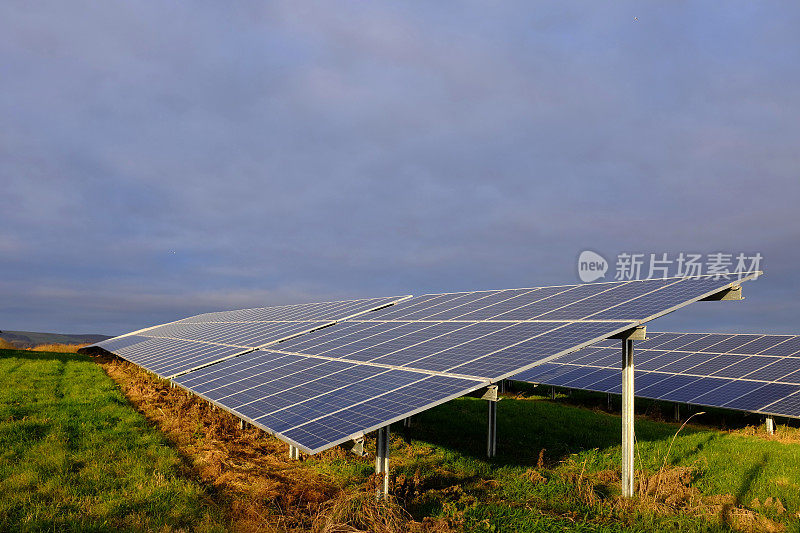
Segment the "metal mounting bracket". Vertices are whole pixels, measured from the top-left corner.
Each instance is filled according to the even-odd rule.
[[[349,451],[355,455],[362,457],[365,455],[365,451],[364,444],[365,440],[363,436],[352,439],[353,443]]]
[[[497,402],[501,400],[501,398],[498,394],[498,385],[489,385],[484,393],[481,397],[481,399],[493,402]]]
[[[725,289],[702,299],[699,301],[724,301],[743,300],[744,298],[742,295],[742,286],[734,286],[727,289]]]
[[[617,334],[608,338],[614,339],[627,340],[633,340],[637,341],[646,340],[646,326],[637,326]]]

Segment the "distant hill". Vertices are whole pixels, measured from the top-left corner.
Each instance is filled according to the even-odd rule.
[[[109,336],[94,334],[65,334],[34,332],[1,330],[0,337],[20,348],[27,348],[43,344],[76,344],[95,343],[110,338]]]

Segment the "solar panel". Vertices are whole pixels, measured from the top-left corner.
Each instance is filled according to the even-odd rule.
[[[426,408],[488,385],[487,381],[427,373],[320,357],[291,355],[267,350],[259,350],[174,378],[177,384],[220,406],[253,424],[292,443],[307,453],[314,453],[406,416],[421,408]]]
[[[729,280],[706,277],[605,283],[445,294],[429,294],[406,299],[392,298],[210,313],[135,332],[136,342],[117,340],[126,346],[108,345],[139,365],[173,377],[176,383],[311,454],[363,433],[592,344],[692,302],[733,286]],[[577,367],[562,373],[551,370],[553,378],[582,384],[610,380],[618,369],[602,366],[585,375]],[[600,352],[594,362],[603,365],[613,360]],[[654,387],[668,376],[660,375],[652,381]],[[171,350],[170,343],[182,343]]]
[[[648,340],[636,342],[642,349],[636,349],[635,395],[647,398],[800,418],[800,396],[795,396],[800,389],[800,357],[793,356],[800,345],[800,336],[747,334],[651,333]],[[557,358],[544,367],[536,367],[512,377],[516,380],[619,394],[621,380],[619,372],[621,361],[620,346],[617,340],[617,347],[604,344]],[[615,373],[608,378],[598,371],[612,369]]]
[[[406,296],[375,298],[335,302],[303,304],[207,313],[148,328],[91,345],[87,348],[98,347],[111,352],[165,378],[169,378],[211,364],[333,324],[340,320],[356,317],[382,308],[403,300]]]

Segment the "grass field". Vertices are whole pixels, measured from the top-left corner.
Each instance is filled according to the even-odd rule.
[[[131,407],[115,385],[94,362],[85,356],[26,351],[2,351],[0,357],[0,531],[178,530],[189,527],[206,531],[224,531],[224,514],[214,503],[204,485],[192,480],[193,474],[164,436]]]
[[[715,427],[691,424],[675,435],[680,425],[640,416],[636,423],[639,497],[630,503],[619,498],[620,418],[603,410],[601,396],[576,393],[553,402],[544,400],[532,386],[521,387],[498,405],[498,458],[485,460],[485,401],[464,397],[416,416],[408,433],[394,427],[390,456],[396,505],[376,510],[371,495],[372,458],[357,457],[338,448],[300,462],[288,461],[285,445],[255,429],[239,431],[235,419],[119,360],[95,362],[85,356],[0,350],[0,529],[23,530],[183,530],[350,531],[341,522],[365,531],[415,531],[797,531],[800,502],[800,430],[781,426],[774,438],[747,424],[757,418],[716,411],[693,418],[692,422],[715,423]],[[658,415],[657,403],[639,402],[640,408]]]

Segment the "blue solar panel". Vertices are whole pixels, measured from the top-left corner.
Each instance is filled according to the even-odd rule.
[[[668,333],[663,333],[651,341],[643,341],[640,343],[649,349],[666,350],[675,350],[697,339],[693,334]]]
[[[283,434],[286,438],[302,443],[313,452],[318,451],[347,440],[357,433],[370,431],[384,425],[388,422],[398,420],[405,417],[410,413],[425,409],[449,399],[463,394],[465,390],[479,388],[472,381],[442,376],[430,376],[424,379],[395,390],[384,396],[372,398],[360,404],[350,406],[341,410],[324,415],[287,430]]]
[[[793,356],[797,357],[800,352],[800,336],[792,336],[775,345],[771,348],[765,349],[757,353],[760,353],[758,354],[780,356]]]
[[[602,360],[607,358],[611,355],[610,351],[619,356],[620,355],[619,350],[616,350],[604,348],[595,348],[596,344],[591,347],[572,353],[570,357],[565,356],[563,360],[571,363],[578,364],[596,366],[606,366],[599,363]]]
[[[714,352],[713,346],[729,338],[731,335],[717,334],[709,334],[707,335],[702,335],[698,338],[680,347],[680,351],[705,351]]]
[[[107,350],[113,352],[120,349],[129,347],[138,343],[148,340],[150,338],[136,335],[129,335],[127,336],[111,338],[97,343],[93,345]]]
[[[742,360],[713,373],[712,375],[720,377],[726,377],[737,378],[745,376],[752,372],[760,369],[768,365],[775,360],[771,357],[750,356]]]
[[[751,392],[733,400],[725,404],[724,407],[732,409],[752,411],[758,411],[763,407],[797,392],[800,388],[799,386],[776,383],[772,383],[759,388]]]
[[[591,384],[589,390],[590,390],[615,394],[621,394],[621,379],[619,371],[610,371],[609,375],[603,379]],[[642,377],[643,373],[641,372],[635,372],[635,384]]]
[[[547,382],[547,384],[558,386],[566,386],[566,384],[596,369],[589,369],[578,367],[567,366],[564,373],[555,373],[550,376]]]
[[[737,335],[731,335],[726,339],[713,345],[701,350],[702,351],[717,353],[740,353],[737,349],[746,344],[754,340],[758,339],[761,335],[746,335],[741,334]]]
[[[621,364],[622,362],[620,349],[604,349],[605,356],[601,358],[597,359],[594,366],[604,367],[616,369],[621,369]]]
[[[574,302],[557,309],[535,316],[536,320],[575,320],[585,318],[658,289],[676,282],[672,280],[657,280],[635,281],[612,286],[607,290],[602,292]],[[567,293],[563,296],[567,296],[571,293]]]
[[[759,369],[744,376],[747,379],[769,381],[774,381],[779,380],[783,377],[800,370],[800,361],[796,358],[771,358],[774,360],[771,363]]]
[[[559,365],[547,363],[543,363],[513,377],[522,381],[529,381],[533,383],[541,383],[554,384],[553,379],[570,371],[576,367],[574,367],[567,365]]]
[[[494,314],[501,312],[499,305],[506,309],[515,306],[521,305],[522,297],[537,290],[535,289],[510,289],[512,290],[492,291],[481,293],[482,297],[473,301],[457,305],[445,310],[427,316],[426,320],[474,320],[474,318],[468,318],[470,313],[477,314],[488,307],[493,306]]]
[[[619,377],[619,372],[608,369],[593,369],[593,371],[585,372],[578,377],[564,384],[565,387],[581,389],[593,390],[592,385],[613,375]]]
[[[746,356],[728,355],[707,355],[702,360],[702,362],[686,370],[685,373],[701,375],[710,375],[720,371],[746,358]]]
[[[708,360],[709,356],[705,355],[688,353],[682,353],[683,357],[658,368],[659,372],[680,373],[688,372],[689,369],[703,362]]]
[[[238,355],[251,349],[275,343],[322,327],[335,321],[368,313],[402,299],[402,296],[337,302],[318,303],[207,313],[139,331],[135,334],[107,340],[88,347],[102,348],[141,366],[163,377],[172,377]]]
[[[238,376],[246,376],[257,375],[262,372],[274,376],[279,375],[275,372],[289,365],[294,365],[301,361],[311,366],[325,362],[325,360],[308,358],[271,352],[256,351],[215,364],[175,378],[174,381],[201,394],[235,382]]]
[[[762,350],[769,350],[781,345],[783,341],[792,339],[794,337],[783,335],[763,335],[756,339],[740,346],[736,351],[745,354],[758,354],[762,352]],[[780,355],[790,355],[788,354],[777,354]]]
[[[398,309],[395,313],[396,319],[403,320],[435,320],[434,316],[452,311],[458,312],[463,309],[462,315],[470,311],[464,307],[471,305],[479,305],[481,301],[488,296],[498,294],[494,291],[488,292],[466,293],[439,303],[417,310],[412,310],[408,313],[404,313]]]
[[[594,314],[590,318],[601,320],[616,320],[636,318],[644,319],[660,313],[667,309],[684,304],[689,301],[696,300],[718,291],[730,283],[723,280],[714,280],[709,278],[691,279],[681,280],[661,290],[655,291],[617,306],[611,309]]]
[[[547,361],[639,324],[644,320],[730,286],[726,281],[670,279],[432,295],[407,299],[388,308],[397,299],[376,299],[211,313],[141,332],[150,339],[128,345],[128,356],[144,367],[177,374],[176,382],[265,429],[279,435],[307,451],[314,452],[446,400]],[[561,369],[557,365],[540,367],[538,377],[586,388],[618,387],[612,381],[620,364],[618,343],[609,349],[579,355],[599,367]],[[642,384],[659,391],[671,379],[684,379],[670,390],[673,394],[696,377],[657,375],[641,374]],[[186,343],[176,351],[174,342]],[[640,355],[661,355],[644,350]]]
[[[498,352],[512,345],[553,330],[557,327],[565,324],[559,323],[507,324],[485,323],[475,323],[468,328],[442,338],[443,345],[447,345],[446,349],[430,353],[424,357],[405,363],[404,366],[432,371],[451,371],[457,373],[478,376],[482,375],[462,367],[466,364],[475,363],[493,352]],[[537,354],[529,353],[528,358],[538,359]],[[460,339],[451,339],[462,333],[470,335],[465,335]],[[384,362],[385,358],[378,361]]]
[[[714,406],[721,407],[734,400],[740,397],[764,386],[764,383],[740,380],[728,380],[727,383],[715,389],[698,394],[691,402],[700,405]]]
[[[671,375],[652,372],[635,372],[635,391],[637,395],[649,387],[657,385],[672,376]],[[621,376],[620,381],[621,383]]]
[[[502,300],[495,303],[489,303],[485,306],[473,310],[467,311],[463,314],[456,317],[459,320],[496,320],[500,319],[505,320],[508,318],[501,318],[507,313],[517,309],[521,309],[527,306],[556,294],[569,290],[575,286],[562,286],[560,287],[545,287],[518,294],[508,299]],[[523,315],[527,313],[522,312]]]
[[[794,417],[798,417],[797,413],[800,413],[800,393],[796,393],[772,403],[761,408],[761,411],[766,413]]]
[[[652,356],[646,358],[644,357],[638,357],[640,354],[638,350],[635,350],[634,355],[637,367],[643,370],[657,370],[667,365],[685,358],[687,354],[683,352],[666,352],[652,351]]]
[[[664,393],[654,397],[654,399],[684,403],[691,402],[697,397],[703,394],[710,393],[727,383],[728,380],[718,378],[702,377],[693,379],[685,385],[669,390]],[[643,392],[644,396],[649,393]]]
[[[433,330],[429,330],[433,324],[425,323],[405,322],[401,323],[387,323],[382,325],[392,327],[371,335],[365,335],[356,340],[346,339],[344,344],[338,344],[332,341],[326,344],[323,349],[316,352],[329,357],[346,358],[356,360],[368,360],[393,350],[393,346],[397,344],[403,345],[403,341],[412,342],[416,339],[423,340],[435,335],[443,328],[437,328]],[[291,350],[290,347],[279,346],[283,350]],[[450,326],[451,329],[457,329],[458,326]]]
[[[492,320],[529,320],[582,299],[619,287],[619,284],[611,283],[594,283],[577,286],[553,288],[558,290],[551,290],[551,294],[546,297],[542,294],[535,293],[531,295],[537,300],[523,306],[492,317]]]
[[[209,342],[255,348],[278,340],[296,335],[323,326],[327,322],[271,322],[249,323],[220,323],[211,322],[202,324],[186,323],[172,324],[158,327],[146,332],[147,337],[166,338],[174,338],[183,340]]]
[[[444,303],[450,302],[453,306],[458,305],[459,300],[464,298],[471,293],[454,293],[450,294],[431,294],[419,296],[406,300],[388,308],[370,313],[369,320],[402,320],[404,316],[424,310],[429,309],[434,309],[441,310],[440,305]],[[434,313],[438,311],[431,311]]]
[[[800,384],[800,369],[783,376],[775,381],[779,381],[777,382],[787,383]],[[797,360],[797,358],[793,358],[791,359]]]
[[[309,354],[320,355],[333,348],[345,345],[379,334],[399,328],[405,324],[400,322],[342,322],[317,331],[313,336],[302,336],[281,342],[278,347],[282,350],[292,351]]]
[[[800,410],[791,410],[800,405],[800,396],[785,397],[794,393],[800,385],[800,358],[714,353],[711,349],[734,350],[751,354],[775,350],[770,347],[784,345],[795,337],[775,335],[649,333],[649,340],[635,342],[637,346],[668,346],[681,351],[663,351],[659,349],[635,349],[635,395],[654,399],[800,417]],[[559,357],[539,368],[533,368],[512,377],[516,380],[619,394],[621,390],[620,355],[620,341],[606,341],[594,345],[590,348]],[[775,403],[775,408],[766,409],[767,402]]]
[[[311,398],[275,411],[269,405],[263,410],[256,408],[257,403],[249,406],[252,410],[252,419],[278,432],[284,432],[293,427],[302,425],[313,420],[364,402],[368,400],[399,389],[412,383],[425,379],[430,376],[418,373],[396,370],[384,370],[382,373],[367,379],[341,387],[321,396]],[[422,400],[427,402],[429,398]]]
[[[423,375],[383,369],[364,365],[355,365],[346,369],[340,369],[341,362],[329,362],[298,375],[292,375],[277,381],[262,385],[255,389],[241,392],[226,398],[224,403],[249,418],[279,432],[287,428],[283,424],[304,413],[313,412],[315,416],[326,411],[348,405],[352,402],[361,401],[385,390],[390,390],[424,377]]]
[[[339,320],[383,307],[397,301],[400,297],[383,297],[367,299],[332,302],[312,303],[237,310],[212,312],[182,319],[177,323],[240,322],[279,321],[332,321]]]
[[[114,353],[162,377],[170,377],[185,371],[229,357],[243,352],[242,348],[180,340],[153,338],[125,347],[114,349]]]
[[[375,350],[376,357],[371,362],[381,364],[400,366],[407,366],[420,369],[441,371],[454,365],[444,362],[438,364],[434,361],[450,361],[452,357],[467,357],[457,355],[470,349],[470,343],[479,339],[483,342],[491,342],[491,336],[510,328],[512,324],[490,323],[440,323],[434,329],[422,331],[413,338],[407,339],[404,347],[399,343],[392,343],[393,352],[387,353],[383,350]]]
[[[701,378],[695,376],[677,375],[669,375],[668,377],[651,385],[642,387],[636,385],[636,394],[647,397],[656,398],[660,398],[665,396],[676,389],[689,385],[696,382]]]
[[[625,325],[620,324],[597,322],[573,322],[535,338],[498,351],[456,367],[449,370],[452,372],[467,375],[488,377],[494,379],[499,379],[517,372],[523,367],[536,362],[546,357],[551,357],[562,352],[569,351],[582,344],[592,342],[601,337],[607,336],[616,327]]]

